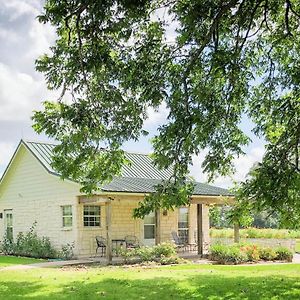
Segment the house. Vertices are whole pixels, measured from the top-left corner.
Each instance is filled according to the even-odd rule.
[[[222,203],[224,196],[232,196],[227,190],[200,183],[196,183],[190,206],[180,208],[173,211],[158,211],[147,216],[142,220],[132,218],[132,211],[143,199],[146,194],[153,192],[153,186],[163,179],[167,179],[171,174],[169,170],[159,170],[153,165],[150,157],[146,155],[133,153],[127,153],[127,158],[133,163],[129,166],[124,166],[122,175],[103,187],[101,191],[96,196],[88,197],[80,192],[80,184],[70,180],[61,180],[58,173],[51,166],[52,151],[55,145],[21,140],[11,160],[0,181],[0,241],[6,233],[15,238],[19,232],[26,232],[36,222],[37,235],[49,237],[54,246],[58,248],[68,243],[75,243],[74,253],[78,257],[94,256],[96,247],[95,236],[108,237],[108,240],[114,240],[121,239],[128,235],[133,235],[137,237],[141,244],[148,245],[171,240],[171,233],[173,230],[193,244],[197,235],[205,246],[209,243],[209,224],[208,213],[209,205],[213,203]]]

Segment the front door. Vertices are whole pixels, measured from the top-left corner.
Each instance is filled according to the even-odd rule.
[[[155,245],[155,214],[156,213],[152,212],[151,213],[144,217],[144,245],[148,246],[152,246]]]
[[[5,232],[6,238],[11,241],[13,240],[13,217],[12,210],[5,210],[4,212],[4,216]]]

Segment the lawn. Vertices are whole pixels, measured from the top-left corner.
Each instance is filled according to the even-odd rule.
[[[200,265],[188,265],[161,267],[102,267],[41,269],[0,271],[0,293],[1,299],[75,299],[160,299],[209,299],[213,300],[222,299],[269,299],[300,299],[300,265],[285,265],[243,266],[222,266]]]
[[[39,259],[21,257],[7,256],[1,256],[0,254],[0,268],[9,266],[21,264],[21,265],[41,262],[44,260],[37,260]]]

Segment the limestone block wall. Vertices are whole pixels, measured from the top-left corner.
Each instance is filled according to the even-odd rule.
[[[137,237],[142,244],[143,238],[143,220],[132,218],[133,209],[138,206],[138,202],[142,200],[142,197],[117,196],[112,198],[115,199],[111,201],[111,218],[112,222],[111,231],[111,239],[124,239],[126,235],[133,235]],[[101,206],[101,227],[83,227],[83,208],[84,204],[78,204],[77,213],[78,225],[78,232],[79,250],[80,256],[89,256],[95,254],[96,246],[96,236],[102,236],[106,239],[106,217],[105,204],[96,204]]]

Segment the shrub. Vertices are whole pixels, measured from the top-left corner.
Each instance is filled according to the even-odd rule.
[[[151,247],[142,247],[135,249],[126,249],[120,248],[117,253],[124,259],[124,263],[128,263],[133,257],[143,262],[149,262],[153,261],[158,262],[162,264],[171,264],[178,263],[181,261],[177,255],[174,245],[168,243],[164,243]]]
[[[129,263],[131,258],[132,258],[137,256],[136,249],[128,249],[120,247],[119,249],[118,247],[117,255],[119,255],[123,260],[125,264]]]
[[[61,249],[60,254],[59,252],[59,257],[66,260],[69,260],[73,258],[74,254],[73,250],[74,250],[75,245],[74,241],[73,243],[67,243],[67,244],[62,246]]]
[[[260,259],[267,261],[271,261],[276,259],[276,253],[272,248],[268,247],[263,247],[259,248],[259,253]]]
[[[247,258],[248,261],[253,262],[258,261],[260,259],[260,255],[258,246],[256,245],[249,245],[251,244],[240,247],[240,249],[241,251],[246,254]]]
[[[210,259],[220,264],[237,264],[245,262],[255,262],[261,259],[266,261],[275,260],[292,261],[293,254],[288,248],[284,247],[279,247],[274,250],[269,247],[258,247],[257,245],[245,244],[223,245],[225,244],[216,244],[211,246],[210,251]]]
[[[276,255],[276,259],[279,260],[291,262],[293,258],[293,253],[288,248],[284,247],[281,246],[281,247],[276,248],[275,251]]]
[[[183,259],[178,257],[179,256],[174,256],[166,257],[162,256],[159,260],[159,263],[162,265],[179,264],[187,262]]]
[[[174,245],[170,243],[162,243],[157,245],[153,247],[152,248],[152,253],[155,258],[159,258],[163,256],[166,257],[170,257],[176,255],[176,249]]]
[[[137,248],[135,251],[135,255],[142,261],[146,262],[147,261],[154,261],[155,257],[153,253],[153,249],[150,247],[140,247],[142,248]]]
[[[221,264],[239,264],[247,261],[248,259],[247,254],[240,250],[240,248],[236,245],[228,245],[216,244],[211,246],[210,251],[210,259],[217,262]]]
[[[12,255],[12,254],[14,251],[14,243],[10,240],[12,239],[7,238],[7,236],[5,235],[2,242],[0,246],[0,252],[1,252],[6,255]]]
[[[5,237],[1,245],[1,249],[4,254],[29,257],[38,258],[55,258],[59,255],[51,244],[50,239],[46,237],[38,237],[35,231],[36,221],[27,233],[20,233],[17,235],[16,242],[10,241]]]

